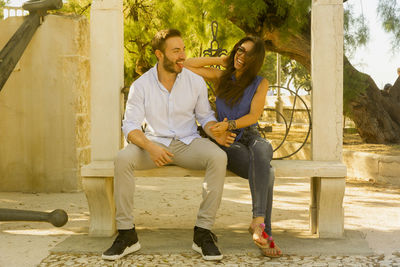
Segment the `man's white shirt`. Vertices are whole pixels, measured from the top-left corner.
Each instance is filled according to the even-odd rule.
[[[190,144],[193,139],[200,138],[197,129],[196,119],[203,128],[209,121],[216,121],[214,112],[211,108],[208,100],[207,87],[202,77],[185,68],[177,76],[174,84],[170,93],[158,80],[157,64],[135,81],[130,88],[122,129],[126,138],[131,131],[137,129],[141,130],[142,122],[146,123],[145,133],[146,137],[153,141],[169,146],[173,139],[179,140],[186,144]]]

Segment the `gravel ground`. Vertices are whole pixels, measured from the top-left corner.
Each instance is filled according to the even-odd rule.
[[[148,255],[131,255],[113,262],[101,260],[98,255],[51,255],[44,259],[39,266],[42,267],[81,266],[159,266],[230,266],[232,267],[241,266],[330,266],[400,266],[400,254],[388,256],[381,255],[365,256],[306,256],[308,257],[294,255],[284,256],[278,259],[271,259],[249,253],[241,255],[225,255],[223,260],[215,262],[206,262],[199,255],[193,254]]]

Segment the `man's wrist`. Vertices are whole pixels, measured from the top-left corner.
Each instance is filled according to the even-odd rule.
[[[236,122],[235,120],[229,120],[227,121],[228,125],[228,128],[227,128],[230,132],[230,130],[234,130],[237,129]]]

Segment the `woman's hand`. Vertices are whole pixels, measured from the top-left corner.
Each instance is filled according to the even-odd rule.
[[[215,137],[220,136],[226,132],[228,128],[228,125],[227,118],[223,118],[225,119],[221,122],[219,122],[215,123],[212,127],[211,125],[210,129],[211,132]]]

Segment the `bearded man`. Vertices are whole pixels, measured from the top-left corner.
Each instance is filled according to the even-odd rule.
[[[201,138],[197,130],[197,122],[201,125],[205,132],[220,145],[229,146],[234,142],[235,134],[226,132],[218,136],[213,136],[210,129],[217,121],[209,104],[206,84],[200,76],[183,67],[183,63],[186,58],[184,42],[179,31],[174,29],[159,31],[152,40],[152,47],[158,62],[154,67],[145,73],[131,85],[128,99],[122,129],[129,144],[119,152],[115,160],[114,184],[116,209],[116,220],[118,235],[110,248],[103,253],[102,259],[115,260],[140,249],[140,245],[135,228],[133,215],[135,183],[134,178],[134,171],[159,167],[172,164],[191,169],[205,169],[202,198],[194,228],[193,249],[201,254],[205,260],[221,260],[223,257],[216,243],[216,237],[211,231],[221,199],[227,163],[227,154],[213,142],[206,138]],[[145,121],[146,125],[144,133],[141,127]]]

